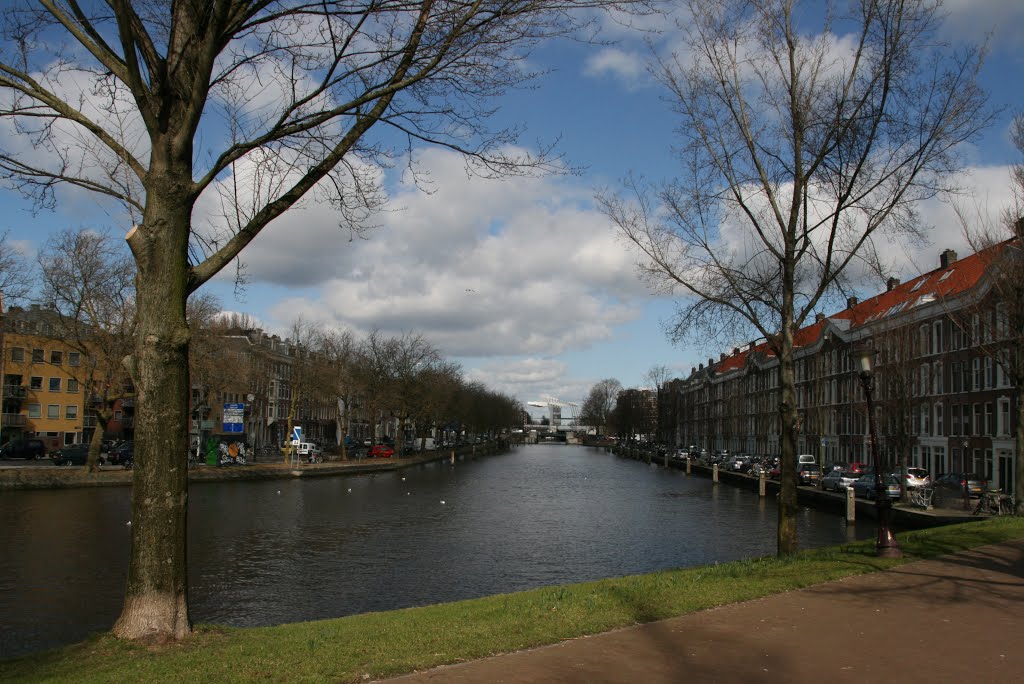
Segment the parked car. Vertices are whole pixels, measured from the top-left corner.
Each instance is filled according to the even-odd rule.
[[[815,464],[805,463],[799,465],[797,472],[797,478],[798,484],[805,485],[817,485],[821,477],[820,468]]]
[[[67,445],[51,453],[51,457],[55,465],[60,466],[81,465],[85,465],[87,460],[89,449],[89,444],[74,444],[72,445]]]
[[[107,453],[105,462],[110,464],[121,465],[133,460],[134,452],[134,442],[131,440],[124,442]]]
[[[871,500],[875,498],[876,491],[875,474],[872,472],[867,472],[860,475],[857,480],[853,482],[852,486],[856,497],[862,497]],[[891,475],[883,476],[883,486],[885,486],[887,494],[890,499],[898,499],[901,494],[901,490],[899,479]]]
[[[915,467],[909,467],[907,470],[907,476],[905,485],[909,488],[927,487],[932,483],[928,471],[923,468]],[[898,476],[898,472],[893,474]]]
[[[820,481],[820,485],[823,490],[837,492],[844,491],[854,483],[860,476],[856,473],[849,471],[835,470],[831,470],[822,477]]]
[[[379,444],[371,447],[367,452],[367,457],[372,458],[391,458],[395,452],[393,448],[385,444]]]
[[[933,486],[934,490],[933,501],[935,505],[939,506],[958,499],[962,501],[966,488],[969,498],[978,498],[987,490],[987,481],[978,474],[962,472],[952,472],[939,475],[935,480]]]
[[[848,465],[848,470],[855,473],[862,474],[870,469],[870,467],[867,463],[859,462],[855,462]]]
[[[29,460],[35,460],[47,456],[47,450],[44,442],[40,439],[29,438],[25,439],[14,439],[0,446],[0,457],[5,458],[19,458]]]

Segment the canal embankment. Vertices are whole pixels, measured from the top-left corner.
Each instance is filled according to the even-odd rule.
[[[246,465],[214,466],[200,465],[188,469],[189,482],[265,481],[341,476],[394,471],[434,462],[501,453],[509,448],[509,444],[496,442],[450,449],[430,451],[413,456],[369,459],[328,460],[323,463],[251,463]],[[42,463],[0,469],[0,490],[66,489],[75,488],[131,486],[132,472],[116,466],[104,466],[92,472],[83,467],[69,467]]]
[[[702,464],[694,460],[657,456],[646,450],[614,447],[608,449],[618,456],[678,470],[719,483],[759,493],[763,496],[777,497],[780,489],[780,482],[763,476],[756,476]],[[853,499],[852,519],[847,492],[829,492],[816,487],[800,486],[797,490],[798,504],[822,511],[844,516],[851,520],[862,519],[874,520],[877,516],[876,502],[863,499]],[[918,529],[981,520],[984,516],[973,516],[971,511],[955,508],[932,507],[924,509],[898,502],[893,505],[893,524],[902,529]]]

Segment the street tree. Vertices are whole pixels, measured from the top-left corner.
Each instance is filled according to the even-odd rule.
[[[796,425],[793,334],[822,306],[851,286],[854,269],[881,263],[874,247],[886,238],[923,239],[927,231],[915,210],[917,203],[947,190],[948,174],[960,166],[959,152],[992,118],[977,80],[981,51],[942,43],[942,17],[938,0],[852,0],[845,15],[834,8],[819,13],[797,0],[689,0],[687,19],[679,24],[687,52],[655,57],[651,71],[664,87],[678,120],[680,175],[659,185],[634,176],[621,191],[598,198],[604,211],[641,256],[640,273],[654,290],[679,297],[670,326],[670,337],[729,344],[763,337],[779,364],[782,471],[776,549],[781,556],[797,551]],[[821,15],[823,22],[817,34],[808,31],[811,17]]]
[[[0,305],[7,306],[24,300],[34,288],[35,275],[24,255],[17,249],[10,238],[9,231],[4,231],[0,236]]]
[[[985,296],[963,306],[950,307],[951,317],[960,330],[960,335],[983,354],[988,365],[999,370],[1004,380],[999,385],[1012,387],[1016,409],[1016,422],[1013,489],[1016,515],[1024,516],[1024,113],[1019,113],[1012,120],[1010,137],[1020,160],[1011,167],[1010,184],[1012,199],[999,219],[993,219],[981,208],[975,207],[973,211],[962,205],[956,207],[962,231],[974,251],[984,260]]]
[[[91,414],[96,420],[85,468],[91,472],[97,469],[102,442],[110,421],[114,418],[117,401],[134,393],[133,379],[125,360],[130,357],[134,343],[135,325],[134,289],[135,267],[124,245],[105,233],[88,229],[67,229],[51,235],[37,255],[42,282],[41,298],[59,317],[59,324],[53,331],[61,340],[77,352],[81,361],[76,365],[68,364],[67,369],[82,389],[87,402],[83,409],[83,417]]]
[[[379,172],[419,144],[435,144],[461,153],[472,170],[490,177],[560,170],[564,165],[549,152],[519,153],[516,129],[492,131],[487,126],[492,98],[531,79],[530,49],[548,37],[572,35],[595,14],[576,11],[614,4],[603,0],[534,0],[469,3],[445,0],[355,2],[334,0],[177,0],[144,3],[114,0],[11,0],[0,17],[4,39],[0,45],[0,119],[21,135],[6,135],[0,151],[0,176],[42,208],[55,207],[59,191],[87,192],[124,208],[128,243],[136,263],[137,335],[131,363],[138,393],[132,509],[132,540],[123,609],[112,630],[120,638],[153,641],[177,640],[190,633],[186,563],[187,476],[183,463],[188,431],[188,326],[184,307],[189,296],[233,262],[267,225],[307,197],[331,203],[343,229],[360,234],[384,200]]]
[[[581,407],[580,414],[580,420],[583,424],[595,426],[600,434],[609,434],[612,414],[615,408],[617,396],[622,390],[622,385],[617,379],[607,378],[594,385],[590,390]]]

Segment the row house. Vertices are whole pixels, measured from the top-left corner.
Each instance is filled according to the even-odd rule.
[[[193,377],[193,410],[192,433],[194,442],[200,432],[226,436],[225,412],[231,412],[231,407],[243,406],[244,439],[254,446],[279,445],[288,442],[290,426],[301,426],[305,439],[322,444],[337,444],[339,409],[337,397],[324,389],[319,381],[323,374],[316,355],[291,340],[256,329],[234,330],[220,338],[218,377]],[[196,406],[204,408],[201,412],[194,411]]]
[[[42,439],[50,450],[73,444],[88,442],[97,428],[95,409],[97,397],[90,391],[90,383],[95,381],[96,360],[83,353],[81,346],[70,344],[62,334],[60,316],[51,308],[34,305],[27,309],[12,307],[3,313],[3,320],[0,326],[0,375],[3,379],[1,400],[2,422],[0,441],[30,437]],[[113,407],[113,419],[109,422],[104,438],[131,439],[134,426],[134,405],[132,395],[119,392]]]
[[[844,310],[830,316],[818,315],[816,320],[795,334],[796,405],[799,410],[797,452],[814,454],[823,462],[871,462],[865,399],[851,351],[865,345],[877,350],[874,399],[880,451],[887,464],[906,463],[926,468],[932,475],[963,470],[980,473],[994,487],[1013,488],[1017,396],[1011,370],[1017,358],[1022,312],[1008,312],[1009,303],[1001,301],[991,266],[1016,243],[1009,241],[960,260],[951,249],[941,253],[938,268],[904,283],[890,278],[886,291],[863,301],[850,297]],[[678,446],[777,456],[781,451],[779,363],[764,340],[756,340],[692,369],[689,375],[665,387],[674,394],[669,430]]]

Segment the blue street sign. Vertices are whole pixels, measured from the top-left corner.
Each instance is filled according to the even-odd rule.
[[[293,426],[292,433],[292,442],[301,442],[302,438],[302,431],[301,426]]]
[[[223,431],[226,433],[244,433],[244,413],[245,405],[242,403],[225,403],[223,406]]]

